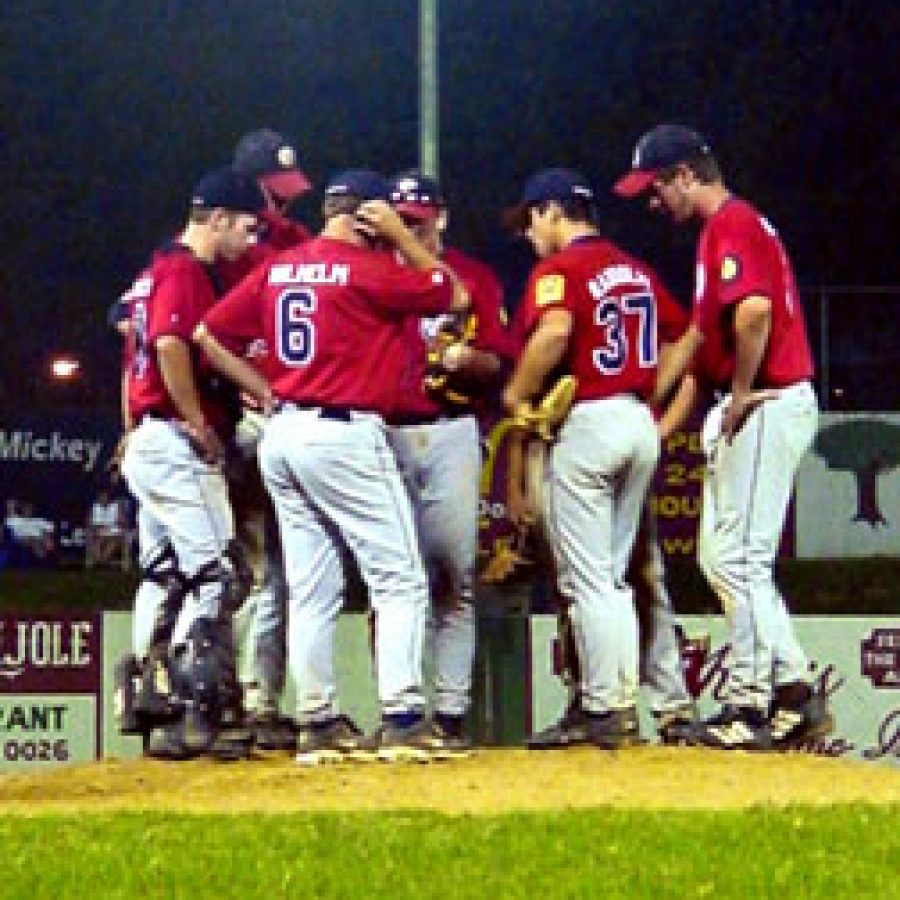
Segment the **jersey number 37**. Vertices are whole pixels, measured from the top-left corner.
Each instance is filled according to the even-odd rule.
[[[632,352],[636,352],[638,368],[651,368],[657,365],[657,332],[655,299],[651,293],[638,293],[619,296],[611,295],[598,302],[594,315],[594,322],[602,331],[605,343],[593,350],[593,361],[596,368],[605,374],[611,375],[621,373],[630,361]],[[635,331],[636,325],[636,337],[633,342],[634,350],[630,347],[630,334]]]

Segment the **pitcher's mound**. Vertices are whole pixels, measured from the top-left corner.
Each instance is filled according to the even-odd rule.
[[[582,808],[609,805],[623,808],[692,809],[722,809],[766,805],[818,805],[848,803],[900,804],[900,766],[800,755],[757,755],[686,748],[648,746],[610,753],[590,748],[538,752],[515,748],[481,749],[470,759],[426,764],[351,764],[313,768],[301,767],[285,756],[222,765],[205,759],[180,764],[141,760],[101,762],[0,778],[0,808],[4,813],[89,812],[160,810],[187,812],[279,812],[325,810],[432,810],[450,813],[494,813],[521,810]]]

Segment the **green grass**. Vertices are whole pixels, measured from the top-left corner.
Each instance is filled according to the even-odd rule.
[[[149,814],[7,818],[0,823],[3,869],[0,893],[3,897],[208,897],[490,898],[709,897],[716,898],[820,897],[885,898],[895,890],[900,838],[897,827],[900,808],[849,807],[795,808],[784,811],[643,813],[601,809],[580,812],[453,817],[428,813],[205,816]]]

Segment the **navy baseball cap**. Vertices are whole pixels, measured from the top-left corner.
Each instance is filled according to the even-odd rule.
[[[411,217],[423,219],[437,218],[446,206],[441,189],[437,180],[425,175],[417,170],[411,169],[397,174],[391,181],[390,201],[398,212]]]
[[[521,232],[529,225],[529,209],[553,201],[563,204],[575,200],[588,204],[594,203],[594,193],[585,176],[577,170],[566,168],[545,168],[532,175],[525,184],[518,203],[504,212],[503,218],[508,228],[516,232]]]
[[[700,134],[685,126],[671,122],[660,125],[643,135],[635,146],[631,170],[616,182],[613,188],[614,192],[624,197],[634,197],[648,189],[656,178],[659,171],[694,158],[705,155],[711,155],[711,150],[707,142]]]
[[[287,199],[291,199],[301,195],[310,189],[311,184],[307,177],[297,166],[297,155],[294,146],[279,133],[270,129],[262,129],[245,134],[238,142],[235,149],[233,164],[235,168],[260,181],[266,189],[276,196]]]
[[[220,208],[234,212],[257,214],[265,208],[266,204],[265,198],[255,180],[244,173],[238,171],[230,165],[213,170],[202,177],[193,188],[190,205],[194,209],[210,209]]]
[[[349,195],[357,197],[365,201],[370,200],[388,200],[390,193],[390,186],[386,178],[381,174],[371,170],[361,169],[355,169],[344,171],[331,176],[325,189],[326,196],[336,196]]]

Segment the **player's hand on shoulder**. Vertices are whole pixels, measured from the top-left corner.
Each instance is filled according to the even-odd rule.
[[[409,237],[410,233],[400,217],[390,204],[382,200],[369,200],[360,205],[355,214],[355,228],[373,239],[380,238],[396,244]]]

